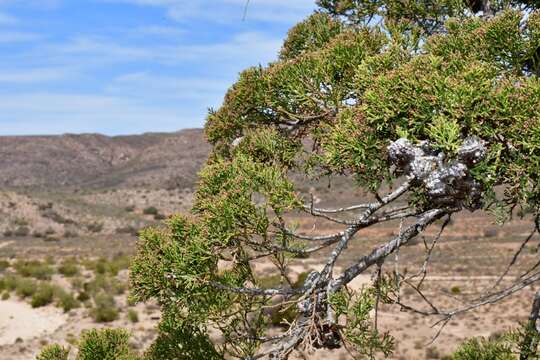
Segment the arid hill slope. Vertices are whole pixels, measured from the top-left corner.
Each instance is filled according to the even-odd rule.
[[[196,173],[206,159],[209,151],[209,146],[204,139],[203,131],[195,128],[174,133],[152,133],[140,135],[110,137],[96,134],[45,136],[0,137],[0,187],[57,187],[74,186],[83,188],[94,187],[120,187],[124,186],[165,187],[191,187],[196,178]]]

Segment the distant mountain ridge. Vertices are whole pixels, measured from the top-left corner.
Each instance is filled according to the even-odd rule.
[[[70,134],[54,136],[0,136],[0,187],[106,187],[139,186],[150,187],[177,187],[181,188],[192,187],[196,179],[198,171],[207,159],[210,148],[201,129],[188,129],[173,133],[150,133],[139,135],[117,136],[112,137],[99,134]]]

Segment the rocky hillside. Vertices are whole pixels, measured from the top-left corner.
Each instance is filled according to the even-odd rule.
[[[109,187],[150,187],[187,188],[193,185],[198,170],[206,159],[210,148],[204,139],[203,131],[195,128],[174,133],[152,133],[140,135],[110,137],[96,134],[45,136],[0,137],[0,187],[56,187],[96,188]]]

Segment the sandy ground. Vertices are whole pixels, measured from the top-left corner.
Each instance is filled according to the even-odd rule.
[[[46,307],[34,309],[28,304],[18,301],[6,300],[8,301],[0,301],[0,345],[5,345],[23,341],[42,336],[52,333],[67,321],[67,316],[58,309],[51,307]]]

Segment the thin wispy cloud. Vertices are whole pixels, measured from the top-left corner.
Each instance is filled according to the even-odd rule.
[[[34,68],[30,69],[19,69],[5,70],[0,73],[0,83],[25,84],[32,84],[56,81],[67,79],[70,74],[70,70],[65,68]]]
[[[74,2],[55,0],[45,1],[0,0],[0,27],[3,14],[11,16],[0,29],[0,98],[0,134],[99,132],[110,134],[137,133],[151,131],[173,131],[188,127],[202,127],[208,107],[218,107],[227,89],[237,78],[239,72],[250,66],[267,63],[275,59],[287,30],[313,10],[313,0],[252,0],[247,10],[246,20],[242,22],[245,0],[91,0]]]

